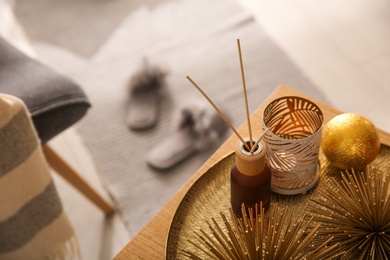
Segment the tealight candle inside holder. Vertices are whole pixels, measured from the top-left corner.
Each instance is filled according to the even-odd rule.
[[[265,108],[263,116],[263,132],[267,131],[263,139],[267,145],[267,161],[272,173],[271,190],[279,194],[290,195],[305,193],[317,183],[319,175],[319,162],[318,155],[320,146],[321,134],[323,123],[323,113],[317,105],[306,99],[294,96],[285,96],[277,99],[273,101]]]

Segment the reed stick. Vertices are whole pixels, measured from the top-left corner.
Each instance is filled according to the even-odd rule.
[[[208,101],[214,108],[222,118],[225,122],[232,130],[244,145],[249,152],[251,149],[233,126],[227,118],[222,112],[201,88],[193,81],[191,77],[187,75],[186,77]]]
[[[237,39],[238,52],[239,56],[240,65],[243,88],[243,91],[245,103],[247,120],[249,135],[250,141],[250,145],[251,149],[250,150],[252,154],[253,152],[253,143],[252,130],[250,118],[248,100],[247,95],[247,91],[246,86],[244,69],[242,55],[240,41],[240,39]]]
[[[258,144],[264,136],[269,130],[268,127],[261,135],[256,142],[252,147],[250,151],[252,153],[253,153]]]

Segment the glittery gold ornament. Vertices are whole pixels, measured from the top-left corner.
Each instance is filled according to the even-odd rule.
[[[326,157],[333,165],[341,169],[363,169],[375,159],[379,151],[380,145],[379,135],[378,134],[376,128],[372,122],[366,118],[360,115],[351,113],[345,113],[335,117],[327,123],[323,129],[321,142],[321,146]]]

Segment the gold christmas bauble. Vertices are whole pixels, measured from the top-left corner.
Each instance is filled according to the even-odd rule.
[[[358,170],[363,169],[374,160],[379,152],[380,144],[379,136],[376,128],[372,122],[366,118],[360,115],[352,113],[345,113],[335,117],[328,122],[323,129],[321,141],[321,147],[328,160],[335,166],[341,169],[348,170],[352,168]]]

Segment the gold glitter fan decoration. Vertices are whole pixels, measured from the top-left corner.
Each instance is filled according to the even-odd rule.
[[[190,259],[245,259],[258,260],[262,259],[266,260],[277,259],[333,259],[338,257],[343,253],[336,253],[338,245],[337,243],[331,246],[327,246],[332,239],[331,237],[321,241],[316,239],[321,223],[312,223],[313,218],[306,215],[293,217],[294,214],[292,209],[287,207],[283,209],[277,205],[273,205],[269,210],[269,217],[265,213],[261,203],[259,208],[256,204],[256,210],[250,209],[248,217],[244,204],[242,206],[242,212],[243,218],[238,218],[230,208],[230,222],[223,212],[220,214],[225,226],[220,226],[216,220],[212,218],[212,223],[207,222],[211,234],[202,229],[198,232],[195,232],[195,236],[193,240],[188,240],[198,251],[193,251],[185,250],[181,251],[181,255]]]
[[[390,186],[389,167],[382,173],[378,169],[366,167],[366,172],[354,172],[356,171],[342,173],[341,182],[330,176],[317,190],[319,196],[312,199],[313,203],[308,206],[308,210],[315,214],[314,220],[323,222],[318,231],[320,235],[333,236],[332,242],[339,242],[341,250],[345,251],[344,259],[389,259],[390,251]]]

